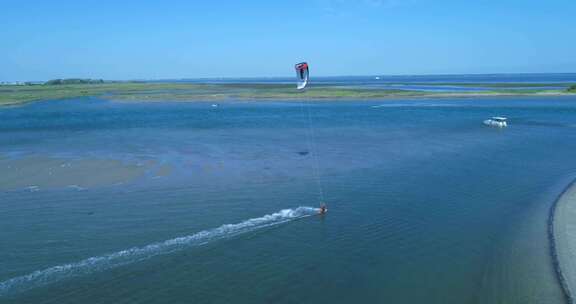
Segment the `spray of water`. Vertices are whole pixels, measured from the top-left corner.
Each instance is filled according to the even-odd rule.
[[[45,269],[35,271],[29,274],[13,278],[0,283],[0,296],[21,292],[33,288],[42,286],[73,277],[104,271],[120,266],[130,264],[156,256],[170,253],[190,247],[203,245],[213,241],[223,239],[302,218],[318,214],[319,209],[310,207],[300,207],[293,209],[286,209],[260,217],[249,219],[240,223],[223,225],[217,228],[202,231],[197,233],[139,247],[135,247],[105,255],[88,258],[78,262],[55,266]]]

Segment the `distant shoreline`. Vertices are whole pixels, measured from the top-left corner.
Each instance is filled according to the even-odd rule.
[[[457,98],[508,97],[533,96],[576,96],[576,91],[568,92],[569,84],[565,84],[559,89],[552,89],[546,88],[555,84],[545,83],[461,83],[459,87],[479,87],[483,89],[462,91],[455,89],[451,91],[446,90],[447,83],[430,83],[425,86],[438,88],[438,91],[392,88],[387,87],[379,88],[366,88],[359,86],[349,86],[325,84],[316,84],[302,92],[297,91],[293,85],[289,84],[265,83],[230,83],[210,84],[188,83],[153,83],[131,82],[105,82],[101,83],[27,85],[0,85],[0,105],[17,105],[36,101],[66,99],[85,97],[95,97],[114,101],[131,102],[146,102],[169,101],[191,102],[237,100],[274,100],[295,101],[306,100],[312,101],[335,100],[368,100],[410,98]],[[407,83],[406,86],[423,85]]]

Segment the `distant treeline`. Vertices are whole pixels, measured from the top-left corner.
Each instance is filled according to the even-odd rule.
[[[574,85],[573,85],[568,88],[568,92],[572,92],[576,93],[576,84]]]
[[[50,80],[44,83],[46,85],[60,85],[79,84],[100,84],[104,83],[104,80],[100,79],[84,79],[74,78],[70,78],[68,79],[56,79]]]

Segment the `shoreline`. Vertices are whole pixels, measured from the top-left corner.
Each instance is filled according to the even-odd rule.
[[[167,100],[138,95],[132,95],[126,98],[115,98],[115,96],[108,97],[90,96],[104,99],[112,101],[130,102],[134,101],[149,102],[177,101],[180,102],[205,102],[222,100],[226,101],[239,100],[245,101],[249,100],[258,101],[281,100],[288,101],[297,101],[308,100],[313,101],[336,100],[379,100],[405,98],[420,98],[424,99],[443,98],[462,98],[517,97],[546,97],[569,96],[576,96],[576,93],[554,92],[522,93],[507,93],[491,92],[483,93],[473,92],[467,93],[455,92],[429,93],[425,92],[421,93],[411,94],[408,92],[405,94],[394,94],[374,96],[365,96],[361,95],[355,96],[283,96],[279,97],[273,96],[260,96],[256,95],[250,96],[215,96],[207,98],[206,97],[195,99],[190,98],[174,99],[167,99]]]
[[[558,282],[563,292],[566,303],[570,304],[574,303],[574,295],[573,291],[576,283],[576,241],[573,236],[576,236],[576,179],[573,179],[558,196],[550,208],[548,220],[548,232],[550,247],[550,252],[552,263]]]

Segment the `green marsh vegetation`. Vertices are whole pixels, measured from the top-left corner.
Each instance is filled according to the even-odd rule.
[[[575,86],[560,90],[550,90],[540,87],[551,86],[551,84],[473,84],[427,83],[428,86],[441,86],[450,85],[488,87],[492,89],[480,91],[435,92],[411,90],[362,88],[331,85],[312,85],[303,92],[298,92],[292,84],[258,84],[240,83],[218,84],[178,83],[122,82],[109,82],[101,80],[79,79],[55,79],[42,84],[14,85],[0,85],[0,105],[12,105],[41,100],[65,99],[83,97],[95,97],[118,101],[201,101],[224,100],[228,99],[253,100],[282,99],[287,100],[314,99],[318,100],[327,99],[374,99],[400,97],[471,96],[561,94],[576,91]]]

